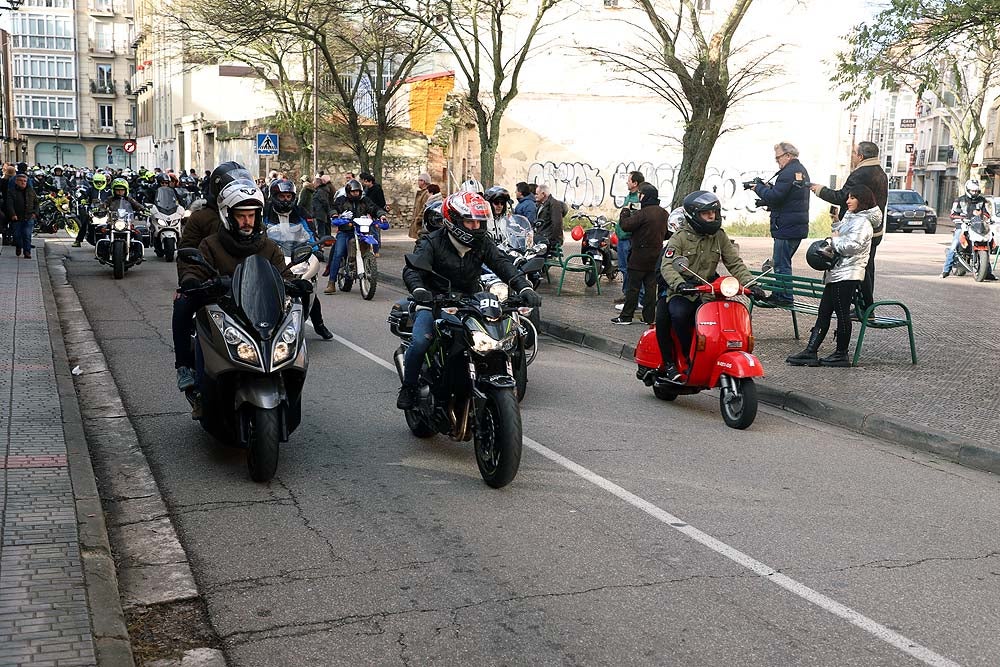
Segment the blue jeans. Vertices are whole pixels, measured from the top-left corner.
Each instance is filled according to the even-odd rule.
[[[431,310],[423,309],[416,311],[412,331],[412,340],[404,355],[403,386],[416,386],[418,381],[423,358],[434,339],[434,318]],[[404,307],[409,305],[404,300]]]
[[[628,271],[627,267],[628,257],[631,246],[631,239],[625,239],[619,238],[617,247],[618,265],[620,273],[622,277],[622,292],[626,294],[627,288],[627,283]]]
[[[339,231],[336,235],[336,240],[333,252],[328,263],[330,268],[329,277],[330,282],[335,282],[337,274],[342,260],[348,254],[348,243],[353,239],[354,231],[347,232]]]
[[[945,261],[942,270],[943,275],[950,272],[954,262],[954,258],[956,251],[959,246],[962,233],[961,228],[956,228],[954,232],[952,242],[947,251]]]
[[[776,276],[783,275],[792,275],[792,265],[791,261],[801,242],[801,239],[776,239],[773,239],[773,252],[772,259],[774,266],[774,273]],[[772,291],[772,296],[783,300],[792,301],[793,297],[792,291],[780,291],[776,289]]]
[[[30,253],[32,247],[31,242],[34,224],[34,219],[33,217],[26,220],[14,222],[14,245],[24,253]]]

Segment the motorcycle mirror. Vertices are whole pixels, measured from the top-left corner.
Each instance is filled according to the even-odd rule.
[[[319,239],[319,244],[323,247],[330,247],[335,245],[336,239],[334,236],[329,235],[325,235]]]
[[[686,257],[682,256],[676,256],[672,263],[673,268],[680,273],[687,271],[689,267],[689,261]]]
[[[767,273],[773,269],[773,262],[771,259],[767,259],[762,263],[761,268],[761,273]]]
[[[291,266],[297,265],[309,260],[312,255],[312,245],[307,243],[306,244],[300,245],[294,248],[291,257]]]

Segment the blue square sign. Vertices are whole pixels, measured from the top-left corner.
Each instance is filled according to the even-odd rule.
[[[258,133],[256,143],[256,151],[259,156],[278,156],[279,152],[279,139],[278,134],[264,133]]]

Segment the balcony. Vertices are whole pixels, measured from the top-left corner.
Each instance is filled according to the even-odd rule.
[[[126,134],[123,121],[115,121],[109,126],[102,125],[98,119],[89,119],[89,130],[90,135],[95,135],[101,137],[110,139],[114,138],[121,139],[126,139]]]
[[[915,167],[921,168],[925,167],[927,162],[926,157],[927,153],[926,149],[922,149],[918,151],[916,158]]]
[[[126,84],[126,95],[137,95],[141,94],[152,87],[152,80],[151,71],[138,71],[133,74],[131,78]]]
[[[129,97],[134,97],[140,92],[138,89],[134,88],[131,80],[125,79],[127,80],[122,81],[122,85],[125,95]]]
[[[88,12],[93,15],[109,16],[114,14],[114,8],[112,0],[89,0],[88,5]]]
[[[110,80],[98,80],[90,79],[89,84],[91,94],[103,97],[114,97],[116,94],[116,88],[114,82]]]
[[[941,145],[939,146],[932,146],[929,152],[929,162],[936,163],[957,164],[957,155],[952,145]]]

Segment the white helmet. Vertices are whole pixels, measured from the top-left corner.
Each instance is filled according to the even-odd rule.
[[[231,234],[234,239],[241,243],[251,243],[257,239],[263,231],[262,213],[264,206],[264,197],[257,185],[251,180],[243,178],[238,178],[223,187],[217,198],[217,205],[223,228]],[[237,210],[255,210],[255,223],[253,231],[249,234],[240,233],[239,225],[231,213]]]
[[[679,207],[670,212],[668,219],[668,226],[667,224],[668,231],[672,234],[680,230],[681,227],[685,221],[685,212],[683,207]]]
[[[475,179],[468,179],[462,183],[458,191],[459,192],[468,192],[483,195],[484,193],[484,189],[482,183]]]
[[[965,187],[966,193],[971,197],[975,197],[979,195],[981,191],[980,185],[978,181],[974,179],[970,179],[966,182]]]

